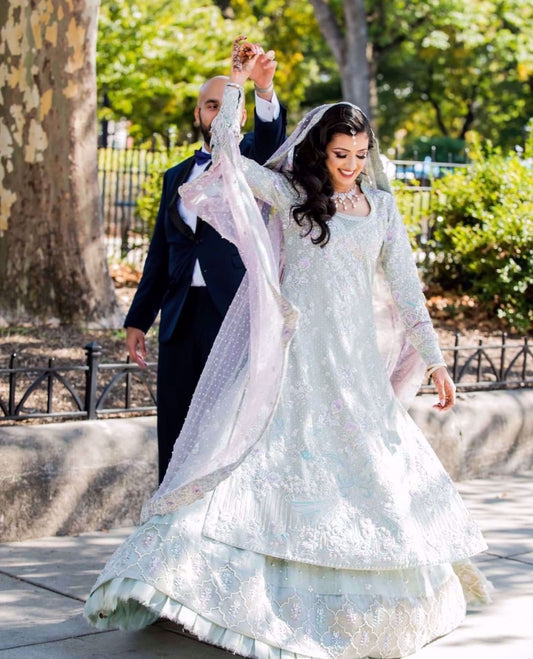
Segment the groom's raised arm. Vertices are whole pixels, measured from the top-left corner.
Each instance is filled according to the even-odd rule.
[[[242,154],[254,160],[260,164],[264,164],[286,139],[286,109],[280,104],[274,89],[273,80],[277,64],[273,50],[259,56],[250,75],[250,79],[254,82],[255,97],[254,128],[253,132],[246,135],[239,146]]]

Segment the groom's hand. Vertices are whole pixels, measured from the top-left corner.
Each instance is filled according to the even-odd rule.
[[[138,364],[142,368],[147,368],[146,357],[146,351],[145,334],[140,329],[132,327],[126,327],[126,346],[131,360]]]
[[[275,58],[275,52],[270,50],[266,53],[260,54],[255,63],[254,67],[250,73],[249,77],[254,83],[256,93],[261,97],[268,101],[272,100],[273,92],[273,80],[277,65]]]

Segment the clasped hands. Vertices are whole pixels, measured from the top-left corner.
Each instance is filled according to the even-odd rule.
[[[263,49],[259,44],[248,42],[245,35],[240,35],[233,41],[232,54],[232,64],[230,76],[230,81],[242,85],[248,78],[254,82],[256,93],[268,100],[271,99],[273,92],[273,79],[277,66],[274,50],[270,50],[265,53]]]

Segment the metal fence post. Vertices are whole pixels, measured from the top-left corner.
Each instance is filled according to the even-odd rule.
[[[454,383],[456,383],[458,378],[459,362],[459,337],[460,335],[458,331],[455,334],[454,346],[453,361],[452,371],[453,375],[452,376]]]
[[[102,352],[102,348],[98,343],[94,341],[85,346],[87,357],[86,361],[88,368],[86,375],[85,408],[88,419],[96,419],[97,387],[98,368]]]
[[[53,405],[53,385],[54,377],[53,379],[54,358],[49,358],[48,363],[47,389],[47,413],[50,414],[52,413]]]
[[[9,365],[10,372],[9,377],[8,409],[8,416],[14,416],[16,407],[15,400],[16,379],[17,355],[16,353],[12,353],[10,358]]]
[[[131,402],[131,389],[132,377],[131,370],[127,369],[126,373],[125,392],[125,406],[127,410],[130,406]],[[128,354],[126,361],[127,364],[129,365],[131,362],[130,356]]]
[[[507,333],[503,331],[501,337],[501,342],[502,346],[501,353],[500,372],[499,376],[500,382],[504,380],[505,365],[506,349],[506,345]]]

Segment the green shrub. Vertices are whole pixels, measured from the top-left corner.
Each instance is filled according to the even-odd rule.
[[[161,197],[163,178],[165,171],[193,154],[194,149],[199,147],[199,144],[186,144],[174,147],[170,149],[154,152],[154,157],[150,165],[149,172],[141,187],[141,191],[136,201],[136,213],[146,227],[146,233],[151,236],[155,225]]]
[[[431,209],[437,221],[432,241],[434,260],[426,265],[430,279],[446,290],[453,289],[460,293],[467,293],[484,304],[491,305],[510,326],[520,331],[529,331],[533,326],[533,171],[530,145],[523,157],[513,154],[506,156],[489,145],[484,149],[475,141],[471,151],[472,167],[459,170],[434,183]]]

